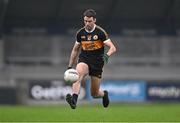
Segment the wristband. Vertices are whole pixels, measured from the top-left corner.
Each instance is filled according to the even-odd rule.
[[[103,59],[106,64],[108,63],[109,56],[106,54],[104,54]]]

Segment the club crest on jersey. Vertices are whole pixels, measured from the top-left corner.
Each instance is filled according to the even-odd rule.
[[[96,36],[95,34],[93,37],[94,40],[97,40],[98,38],[97,34]]]
[[[90,35],[88,35],[87,38],[87,40],[91,40],[92,36]]]

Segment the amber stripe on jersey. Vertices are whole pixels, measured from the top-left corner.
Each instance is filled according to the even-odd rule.
[[[96,50],[103,47],[104,44],[103,43],[101,40],[96,40],[98,41],[81,41],[83,50],[90,50],[88,51],[92,50],[90,51],[95,50]]]

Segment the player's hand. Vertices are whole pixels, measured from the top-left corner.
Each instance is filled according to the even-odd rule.
[[[103,59],[104,63],[107,64],[109,59],[109,56],[106,54],[104,54]]]

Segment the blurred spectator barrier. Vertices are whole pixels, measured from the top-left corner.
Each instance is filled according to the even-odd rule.
[[[180,82],[176,81],[150,81],[151,82],[147,82],[147,100],[152,101],[180,101]]]
[[[108,90],[110,99],[113,102],[144,102],[145,100],[145,90],[146,84],[145,86],[145,81],[127,80],[104,80],[101,84],[101,89],[104,90]],[[89,93],[88,90],[86,93],[88,94],[87,97],[90,100],[92,100],[92,98]],[[88,81],[87,82],[86,89],[87,91],[90,85],[90,82]]]

